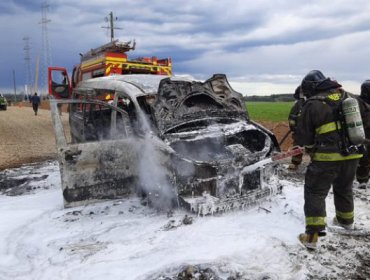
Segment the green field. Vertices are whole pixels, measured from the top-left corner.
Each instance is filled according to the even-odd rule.
[[[295,102],[246,102],[246,106],[249,113],[251,119],[257,121],[261,120],[266,121],[287,121],[288,116],[291,108]]]

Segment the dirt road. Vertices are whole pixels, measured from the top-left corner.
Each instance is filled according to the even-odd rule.
[[[49,110],[40,109],[38,114],[36,117],[34,114],[31,107],[26,107],[10,106],[7,111],[0,111],[0,170],[8,168],[20,166],[21,164],[42,161],[48,159],[56,159],[56,150],[54,133],[52,125],[51,116]],[[65,112],[62,117],[64,122],[68,122],[68,116]]]
[[[56,158],[56,150],[54,132],[52,124],[50,111],[45,109],[40,109],[39,114],[35,116],[31,107],[10,106],[7,111],[0,111],[0,170],[8,168],[17,167],[23,164],[42,161]],[[272,131],[276,136],[279,142],[284,136],[288,130],[287,122],[261,122],[261,124]],[[288,149],[292,144],[291,137],[288,137],[282,146],[282,150]],[[68,114],[63,112],[62,120],[64,124],[68,124]],[[48,106],[44,104],[43,108]]]

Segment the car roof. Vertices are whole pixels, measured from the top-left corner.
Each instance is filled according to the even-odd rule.
[[[78,84],[76,88],[79,89],[91,88],[96,89],[109,89],[118,91],[122,91],[128,93],[132,97],[134,97],[151,94],[157,94],[158,88],[161,80],[170,77],[161,75],[134,74],[136,75],[116,75],[94,78],[82,81]],[[191,81],[195,79],[183,76],[175,76],[170,78],[172,80],[182,80]]]

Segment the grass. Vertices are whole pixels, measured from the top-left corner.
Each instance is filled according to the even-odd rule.
[[[246,102],[246,106],[249,113],[251,119],[258,121],[260,120],[277,122],[282,121],[287,121],[288,116],[291,109],[294,103],[292,102]]]

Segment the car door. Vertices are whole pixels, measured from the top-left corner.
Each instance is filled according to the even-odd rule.
[[[70,98],[72,90],[71,84],[68,75],[66,68],[60,67],[48,67],[48,87],[49,95],[53,96],[56,99],[65,99]]]
[[[120,107],[109,102],[96,99],[88,99],[84,100],[74,99],[72,100],[50,100],[52,116],[57,143],[58,158],[61,176],[61,182],[65,207],[71,207],[101,200],[123,198],[141,189],[140,175],[143,171],[140,165],[145,157],[143,147],[146,147],[145,139],[136,135],[131,127],[131,116],[124,106]],[[72,143],[68,143],[57,106],[61,101],[70,104],[70,128],[72,136]],[[159,151],[158,164],[166,166],[170,160],[170,155],[163,143],[159,142],[151,146]],[[95,120],[90,123],[86,121],[91,115],[95,115]],[[104,133],[99,135],[103,126]],[[100,117],[105,117],[104,122]]]

